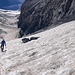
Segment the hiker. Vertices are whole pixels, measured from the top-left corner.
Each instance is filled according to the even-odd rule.
[[[4,46],[6,46],[6,43],[4,39],[1,41],[1,49],[3,53],[4,51]]]

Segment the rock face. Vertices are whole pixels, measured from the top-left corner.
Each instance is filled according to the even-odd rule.
[[[75,19],[75,0],[25,0],[25,1],[22,6],[21,9],[21,13],[19,18],[18,27],[21,28],[20,34],[21,36],[29,34],[44,28],[50,26],[54,26],[60,24],[58,23],[62,23],[70,21]]]

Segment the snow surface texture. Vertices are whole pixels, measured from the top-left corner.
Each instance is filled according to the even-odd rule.
[[[0,25],[4,26],[2,25],[7,26],[9,26],[14,27],[18,25],[16,25],[18,20],[17,18],[19,17],[20,11],[5,10],[1,9],[0,10]]]
[[[10,40],[16,37],[16,35],[19,31],[19,29],[17,29],[17,23],[20,12],[21,11],[17,11],[7,10],[0,9],[0,41],[1,39],[1,38],[5,38],[6,40]]]
[[[33,36],[34,37],[39,37],[39,39],[30,41],[31,42],[23,43],[22,43],[21,39],[12,40],[7,42],[7,50],[6,54],[5,52],[1,54],[2,56],[2,69],[1,71],[2,75],[75,75],[75,21],[71,21],[73,22],[66,23],[61,25],[57,27],[40,33],[33,35],[28,36],[29,38]]]

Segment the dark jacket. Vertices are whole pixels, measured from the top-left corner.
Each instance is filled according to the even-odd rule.
[[[6,44],[5,40],[2,40],[1,45],[5,46],[4,45],[6,46]]]

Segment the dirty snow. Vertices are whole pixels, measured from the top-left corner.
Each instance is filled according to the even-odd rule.
[[[49,30],[33,35],[27,36],[30,37],[39,37],[37,40],[33,40],[29,42],[25,43],[22,43],[21,39],[17,39],[13,40],[7,42],[7,48],[6,46],[7,52],[1,53],[2,57],[2,64],[1,62],[2,66],[1,73],[3,75],[75,75],[75,21],[71,21],[73,22],[65,23],[59,26]]]

